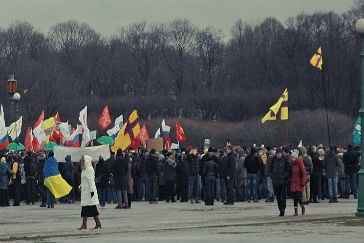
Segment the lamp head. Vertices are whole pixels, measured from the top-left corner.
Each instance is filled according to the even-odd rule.
[[[360,35],[364,35],[364,18],[362,18],[358,20],[357,21],[355,25],[355,29],[357,33],[358,32]]]

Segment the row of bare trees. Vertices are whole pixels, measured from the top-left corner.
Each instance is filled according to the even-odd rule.
[[[142,119],[152,119],[158,117],[177,117],[181,116],[194,119],[228,121],[241,121],[257,116],[263,116],[285,88],[289,89],[289,108],[294,111],[324,107],[323,76],[327,85],[327,101],[329,110],[342,113],[350,117],[357,116],[360,103],[359,53],[360,41],[358,34],[353,29],[355,22],[364,12],[363,1],[356,0],[353,8],[340,15],[333,12],[319,12],[312,14],[299,14],[283,23],[272,17],[257,23],[249,23],[238,20],[231,29],[231,36],[228,40],[221,31],[209,26],[203,29],[199,29],[186,19],[176,19],[166,23],[151,24],[144,21],[123,27],[114,35],[108,38],[102,36],[86,23],[71,20],[52,26],[46,35],[37,31],[35,27],[26,22],[16,22],[0,29],[0,79],[4,82],[4,88],[0,89],[1,101],[7,113],[9,99],[5,87],[5,82],[10,74],[15,74],[22,97],[19,107],[26,125],[35,120],[44,108],[48,117],[58,112],[67,120],[75,124],[80,110],[87,104],[90,115],[95,117],[94,125],[96,128],[96,119],[104,106],[108,105],[114,117],[130,112],[133,108],[137,108]],[[324,73],[309,65],[309,60],[320,45],[323,51]]]

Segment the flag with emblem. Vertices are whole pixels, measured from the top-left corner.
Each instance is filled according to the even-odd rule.
[[[321,47],[319,47],[317,51],[312,57],[310,60],[310,64],[315,67],[321,70],[322,70],[322,67],[323,63]]]
[[[138,115],[137,110],[134,110],[129,117],[127,121],[122,127],[115,140],[115,142],[111,149],[114,153],[119,148],[123,150],[127,149],[131,144],[135,137],[137,137],[140,132],[140,128],[139,119]]]
[[[261,120],[262,124],[263,123],[268,120],[287,120],[288,118],[288,91],[286,88],[285,90],[276,103],[271,107],[270,108],[268,112]]]
[[[112,122],[111,123],[111,119],[109,111],[108,106],[105,106],[99,119],[98,123],[101,130],[105,130]]]

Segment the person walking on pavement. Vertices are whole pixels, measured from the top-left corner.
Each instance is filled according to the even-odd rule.
[[[87,221],[88,217],[93,217],[95,221],[96,225],[95,225],[94,229],[101,229],[101,223],[99,217],[99,213],[97,209],[96,205],[99,204],[98,195],[95,182],[95,172],[92,165],[92,157],[88,155],[83,155],[81,158],[81,185],[78,187],[81,191],[81,204],[82,208],[81,211],[81,216],[83,220],[81,227],[77,230],[82,230],[87,229]]]
[[[303,204],[302,197],[302,193],[304,190],[306,182],[306,170],[304,164],[304,163],[298,156],[297,152],[292,152],[290,156],[291,162],[291,186],[291,190],[294,202],[294,216],[298,216],[298,204],[300,204],[302,215],[306,214],[305,213],[305,208]]]
[[[275,155],[272,159],[268,166],[270,166],[268,170],[273,182],[274,192],[275,192],[278,206],[278,208],[280,212],[279,216],[284,216],[286,207],[287,189],[288,180],[290,177],[291,168],[290,163],[288,159],[283,153],[282,149],[278,148],[277,147]]]

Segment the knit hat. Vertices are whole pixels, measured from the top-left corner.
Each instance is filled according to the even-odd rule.
[[[1,157],[0,162],[4,162],[5,164],[6,160],[5,157]]]
[[[325,152],[321,147],[318,151],[318,154],[321,156],[325,154]]]
[[[289,155],[294,158],[298,158],[298,153],[294,151],[295,152],[293,152]]]

